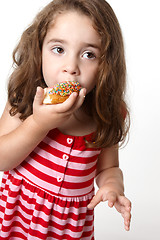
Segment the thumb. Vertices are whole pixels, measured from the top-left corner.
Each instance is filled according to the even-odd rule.
[[[92,209],[98,205],[102,200],[102,196],[99,190],[94,197],[93,197],[91,201],[88,205],[88,207],[87,205],[88,209]]]
[[[38,86],[37,89],[34,100],[34,105],[39,105],[43,104],[44,94],[44,89]]]

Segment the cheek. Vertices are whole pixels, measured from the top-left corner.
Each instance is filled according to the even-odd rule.
[[[46,75],[44,76],[49,77],[53,75],[55,71],[55,64],[52,63],[54,62],[52,62],[48,59],[44,59],[44,61],[42,61],[42,69],[43,75]]]
[[[87,76],[88,80],[86,83],[86,86],[89,92],[90,91],[95,87],[97,80],[98,72],[98,68],[96,65],[95,67],[90,69],[88,72],[88,78]]]
[[[52,83],[53,76],[51,72],[51,69],[49,68],[50,67],[44,64],[42,66],[42,72],[44,80],[47,86],[50,87]]]
[[[90,75],[86,77],[82,83],[82,85],[85,89],[86,88],[88,94],[91,90],[92,91],[96,84],[97,78],[96,79],[95,75]]]
[[[45,50],[43,53],[42,51],[42,72],[44,76],[44,77],[48,77],[52,72],[53,62],[52,64],[51,59],[48,53],[47,54]]]

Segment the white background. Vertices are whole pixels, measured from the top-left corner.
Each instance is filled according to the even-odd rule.
[[[131,230],[127,233],[123,228],[123,221],[120,215],[113,209],[109,209],[106,203],[102,203],[96,208],[95,229],[96,240],[156,240],[160,239],[160,173],[160,149],[159,145],[160,123],[160,76],[159,72],[160,68],[160,9],[159,0],[136,0],[132,1],[126,0],[108,0],[113,8],[119,20],[123,33],[125,43],[127,66],[128,72],[127,76],[128,82],[128,101],[131,111],[131,125],[129,142],[125,148],[120,151],[120,166],[124,172],[125,190],[127,197],[131,199],[133,205]],[[11,57],[12,51],[20,37],[25,27],[31,22],[37,11],[50,1],[46,0],[41,1],[37,0],[30,0],[26,1],[16,0],[6,0],[1,2],[0,11],[0,96],[1,100],[0,105],[0,114],[2,113],[6,101],[7,95],[6,91],[7,81],[11,68],[12,61]]]

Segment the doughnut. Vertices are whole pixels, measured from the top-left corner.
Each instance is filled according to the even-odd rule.
[[[66,81],[68,82],[59,83],[54,86],[55,87],[49,88],[45,88],[44,90],[45,96],[43,102],[43,104],[55,104],[62,103],[67,99],[68,99],[71,94],[71,93],[75,92],[79,92],[82,88],[80,84],[78,82],[72,81]]]

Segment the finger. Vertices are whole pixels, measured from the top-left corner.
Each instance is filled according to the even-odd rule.
[[[86,89],[84,87],[79,93],[79,94],[75,92],[71,94],[69,98],[62,104],[58,106],[58,112],[62,113],[67,112],[69,113],[67,114],[71,114],[83,104],[85,97],[86,93]]]
[[[85,98],[87,90],[85,89],[87,88],[82,88],[79,93],[79,96],[83,96],[81,97]]]
[[[130,230],[130,223],[129,225],[125,225],[125,230],[128,231]]]
[[[82,105],[85,99],[86,94],[86,90],[84,87],[80,92],[76,103],[74,108],[77,109]]]
[[[118,212],[121,213],[121,214],[124,219],[125,230],[128,231],[129,231],[130,227],[131,215],[131,213],[127,211],[126,210],[124,206],[120,205],[120,203],[115,203],[115,207]]]
[[[125,212],[124,215],[124,221],[126,222],[130,222],[131,218],[131,213],[127,212]]]
[[[37,90],[35,96],[33,105],[34,104],[35,105],[39,105],[43,104],[44,95],[44,91],[43,88],[39,87],[37,87]]]
[[[128,231],[130,227],[131,215],[131,213],[126,211],[125,211],[121,214],[124,219],[125,230],[126,229]]]
[[[104,199],[103,197],[104,201],[108,200],[108,206],[112,208],[114,205],[117,199],[117,196],[115,192],[109,192],[106,196]]]
[[[63,113],[68,112],[73,106],[78,96],[78,93],[77,92],[73,92],[69,97],[67,100],[60,104],[54,105],[56,110],[58,111],[56,112]]]
[[[102,196],[99,191],[98,191],[91,201],[88,205],[87,207],[88,209],[92,209],[96,207],[102,200]]]
[[[122,214],[122,217],[125,211],[125,207],[119,204],[120,203],[115,203],[114,206],[118,212]]]
[[[125,222],[127,222],[131,220],[131,213],[130,213],[126,211],[122,212],[121,213],[122,217],[123,217]]]
[[[125,228],[128,232],[130,228],[131,214],[130,213],[126,212],[124,215],[124,222]]]
[[[128,199],[124,196],[119,196],[118,199],[119,203],[126,208],[125,209],[125,210],[130,212],[131,210],[131,203],[129,199]]]

